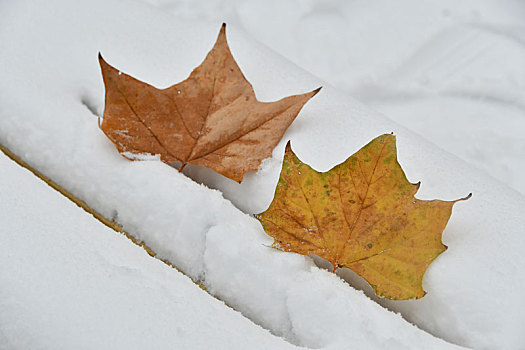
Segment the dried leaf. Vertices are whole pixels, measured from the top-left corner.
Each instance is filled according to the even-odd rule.
[[[166,89],[158,89],[120,72],[108,64],[99,56],[106,91],[105,108],[101,128],[122,155],[133,161],[140,154],[158,154],[165,163],[181,162],[181,170],[188,163],[210,168],[223,175],[241,183],[245,172],[258,169],[261,161],[270,156],[274,148],[306,102],[317,93],[320,89],[304,94],[287,97],[275,102],[265,103],[257,101],[252,87],[236,64],[227,44],[224,24],[214,46],[200,66],[195,69],[187,79]]]
[[[317,172],[297,158],[288,143],[280,176],[273,201],[267,211],[257,215],[267,233],[274,238],[274,246],[285,251],[307,255],[315,254],[329,261],[335,268],[348,267],[367,280],[378,295],[392,299],[421,298],[425,293],[422,287],[423,275],[430,263],[447,248],[441,241],[442,233],[449,219],[454,201],[433,200],[429,201],[414,199],[420,184],[411,184],[407,179],[397,160],[395,136],[387,134],[378,137],[342,163],[324,173]]]

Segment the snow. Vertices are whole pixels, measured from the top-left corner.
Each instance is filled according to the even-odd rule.
[[[216,11],[207,11],[192,6],[192,17],[197,15],[212,20],[228,20],[239,24],[254,37],[307,70],[385,114],[450,152],[468,161],[521,192],[525,194],[525,139],[522,135],[525,129],[525,2],[518,0],[467,0],[459,2],[454,0],[399,0],[394,2],[387,0],[361,1],[332,0],[244,1],[212,0]],[[163,1],[155,4],[177,17],[191,17],[181,8],[186,1]]]
[[[185,78],[201,61],[215,39],[221,22],[214,19],[224,12],[221,2],[185,8],[183,3],[156,1],[153,6],[138,2],[103,1],[73,2],[56,0],[41,4],[27,0],[0,4],[4,16],[0,26],[0,143],[107,217],[116,219],[128,231],[195,280],[199,280],[214,294],[258,324],[293,343],[316,348],[409,348],[445,348],[454,346],[429,334],[460,345],[478,348],[523,348],[525,341],[521,328],[525,304],[519,292],[525,285],[525,261],[520,254],[525,242],[524,196],[352,98],[301,69],[254,40],[239,26],[228,25],[228,36],[232,51],[260,100],[268,101],[326,86],[304,109],[258,174],[249,174],[241,186],[207,170],[188,166],[184,173],[222,191],[210,190],[159,161],[130,162],[121,157],[99,129],[97,123],[103,107],[103,87],[96,58],[99,51],[117,68],[155,86],[166,87]],[[411,181],[423,181],[418,198],[458,199],[473,191],[470,201],[457,203],[443,239],[449,249],[432,264],[423,281],[427,294],[422,300],[401,302],[378,301],[423,328],[423,332],[326,271],[317,267],[311,258],[280,252],[267,247],[271,242],[255,219],[244,213],[257,213],[269,206],[278,176],[285,142],[289,138],[300,159],[319,170],[326,170],[347,158],[374,137],[392,130],[397,136],[400,161]],[[409,44],[400,45],[398,60],[392,63],[383,44],[367,53],[372,58],[366,71],[350,65],[356,75],[351,79],[341,74],[341,78],[362,87],[367,74],[387,75],[409,57],[411,50],[440,31],[418,31],[414,23],[400,32],[386,30],[385,44],[395,35],[413,34]],[[264,13],[261,3],[232,4],[238,9],[232,21],[250,29],[265,18],[280,24],[285,12],[304,20],[302,11],[314,2],[278,4],[294,11]],[[357,95],[404,113],[411,106],[401,99],[369,97],[369,91]],[[394,22],[380,22],[393,11],[382,2],[377,13],[362,4],[374,26],[395,26]],[[334,22],[356,38],[368,28],[356,12],[351,23],[359,28],[348,30],[345,21]],[[277,42],[294,48],[281,34],[289,32],[267,24],[267,40],[278,38]],[[417,99],[425,112],[446,97],[444,93],[430,99]],[[338,274],[372,295],[363,282],[344,269]],[[309,16],[310,22],[330,23],[334,10]],[[9,293],[7,308],[24,302]],[[338,42],[327,37],[325,51],[339,47]],[[359,52],[368,48],[352,41],[352,51]],[[188,20],[177,19],[170,9],[187,15]],[[424,6],[413,0],[413,11],[424,11]],[[515,133],[501,130],[501,141]],[[382,38],[376,31],[367,46]],[[52,280],[60,280],[62,275],[75,276],[57,271]],[[511,115],[519,129],[520,112]],[[12,332],[21,332],[23,325],[14,324]],[[394,96],[405,89],[394,85]],[[404,21],[401,12],[391,20]],[[521,151],[509,154],[509,163]],[[209,336],[229,342],[217,333]],[[115,285],[125,293],[133,289]],[[450,106],[460,113],[466,108]],[[494,152],[493,158],[502,159],[500,153]],[[338,11],[348,17],[351,11]],[[47,271],[44,258],[41,271]]]
[[[521,135],[525,130],[525,3],[519,0],[465,0],[460,2],[453,0],[399,0],[394,2],[387,0],[361,1],[333,0],[326,1],[304,0],[250,0],[246,1],[222,0],[194,1],[174,0],[149,0],[152,4],[176,18],[187,19],[205,19],[209,21],[236,23],[252,36],[313,74],[380,111],[448,151],[464,159],[521,192],[525,194],[525,178],[521,175],[525,170],[525,138]]]
[[[0,239],[0,349],[133,349],[159,348],[198,349],[290,349],[297,348],[256,325],[204,292],[187,277],[159,261],[148,256],[145,251],[105,226],[4,155],[0,153],[1,182],[0,220],[2,225]]]

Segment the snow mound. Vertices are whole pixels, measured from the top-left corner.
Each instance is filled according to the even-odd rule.
[[[251,35],[305,69],[414,131],[525,194],[525,179],[522,175],[525,170],[525,139],[522,135],[525,125],[525,2],[517,0],[398,0],[394,2],[388,0],[360,1],[334,0],[323,2],[312,0],[246,0],[241,2],[226,0],[208,0],[206,7],[191,6],[195,1],[175,0],[148,0],[177,18],[204,18],[238,23]]]
[[[0,240],[0,349],[169,349],[298,349],[296,347],[262,329],[204,292],[187,277],[150,256],[123,236],[104,226],[30,173],[0,153],[0,192],[2,196],[0,203],[0,220],[2,227]]]

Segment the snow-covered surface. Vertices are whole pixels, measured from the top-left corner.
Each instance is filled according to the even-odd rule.
[[[324,1],[310,0],[208,0],[197,6],[195,0],[149,0],[152,4],[178,18],[203,19],[237,23],[255,38],[332,85],[347,92],[452,153],[464,159],[525,194],[525,62],[525,2],[520,0],[385,0],[363,1],[333,0]]]
[[[112,1],[83,2],[51,1],[41,4],[29,1],[2,3],[0,9],[5,14],[0,29],[0,142],[108,218],[116,219],[126,229],[193,278],[201,280],[210,291],[259,324],[295,343],[311,347],[346,348],[350,344],[358,348],[429,348],[449,345],[417,329],[327,272],[317,268],[309,258],[275,251],[267,247],[271,242],[257,221],[236,208],[218,192],[207,189],[158,161],[129,162],[119,155],[97,126],[97,118],[91,111],[102,113],[103,88],[96,57],[100,50],[111,64],[155,86],[165,87],[185,78],[202,59],[215,40],[221,22],[175,21],[169,10],[136,2]],[[326,170],[345,159],[377,135],[394,130],[398,138],[399,158],[411,181],[422,181],[419,198],[456,199],[473,191],[473,199],[456,205],[451,221],[444,234],[444,242],[450,248],[433,263],[425,276],[424,286],[428,293],[421,301],[383,302],[427,331],[450,342],[480,348],[524,348],[525,336],[521,331],[525,302],[519,293],[525,286],[525,261],[520,254],[525,244],[524,197],[455,157],[333,88],[325,87],[304,109],[285,137],[292,139],[292,146],[300,158],[319,170]],[[290,94],[313,90],[323,82],[252,40],[239,27],[229,26],[228,33],[233,53],[261,100],[274,100]],[[187,173],[219,189],[239,208],[249,213],[262,211],[270,202],[278,175],[284,140],[258,174],[250,174],[241,186],[205,170],[188,167]]]
[[[0,203],[0,267],[0,349],[182,349],[297,349],[293,345],[261,328],[203,291],[186,276],[149,255],[126,238],[105,226],[33,175],[0,153],[0,192],[2,196]]]
[[[128,239],[105,226],[33,175],[0,153],[0,192],[2,196],[0,203],[0,266],[0,349],[295,349],[299,348],[263,329],[203,291],[186,276],[149,255]],[[313,271],[301,273],[287,289],[287,307],[294,318],[294,326],[301,337],[293,340],[315,346],[338,349],[352,344],[361,348],[448,348],[447,344],[411,326],[398,316],[381,309],[363,296],[335,278],[326,286],[326,274],[314,268]],[[287,270],[285,259],[271,271],[250,266],[251,270],[242,272],[257,275],[249,289],[226,272],[213,274],[215,289],[242,288],[242,294],[254,293],[261,302],[258,306],[249,294],[239,298],[240,309],[245,309],[244,300],[253,305],[255,315],[268,312],[278,324],[281,320],[271,311],[270,302],[282,302],[279,297],[284,285],[268,286],[269,273],[280,273],[274,269]],[[217,228],[209,232],[209,244],[218,245],[210,254],[227,254],[231,264],[239,264],[222,238],[223,233]],[[356,329],[345,339],[329,339],[334,335],[325,328],[334,326]],[[367,314],[374,318],[373,325],[359,326],[360,319],[355,316]],[[264,260],[264,254],[252,247],[255,260]],[[376,335],[372,327],[385,328],[385,336]],[[224,260],[210,255],[206,260],[212,262]],[[351,316],[340,314],[342,308]],[[311,293],[304,293],[303,288],[311,289]],[[296,259],[296,264],[307,265]],[[313,267],[302,266],[307,271]]]

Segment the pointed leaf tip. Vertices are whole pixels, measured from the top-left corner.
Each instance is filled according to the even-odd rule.
[[[285,153],[292,152],[293,152],[291,146],[291,140],[288,140],[286,145],[285,148]]]
[[[110,65],[109,65],[103,57],[101,53],[99,51],[98,56],[98,58],[99,64],[102,69],[102,72],[104,76],[104,74],[106,69],[110,68],[114,68]]]
[[[98,53],[98,58],[99,64],[102,68],[103,65],[107,65],[107,63],[104,59],[101,53],[101,52]]]

